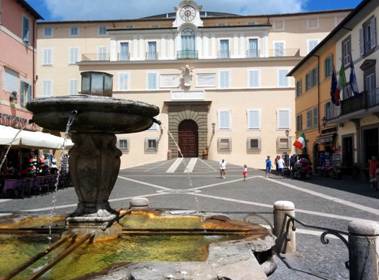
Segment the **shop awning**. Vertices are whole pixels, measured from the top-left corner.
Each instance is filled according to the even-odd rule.
[[[47,133],[39,132],[23,131],[19,132],[19,130],[11,127],[5,126],[0,125],[0,145],[8,145],[12,144],[14,146],[20,146],[34,148],[57,149],[61,149],[63,145],[64,138],[55,136]],[[65,144],[67,149],[73,146],[72,140],[67,139]]]

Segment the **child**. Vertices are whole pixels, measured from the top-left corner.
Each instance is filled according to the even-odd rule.
[[[268,155],[265,164],[266,162],[266,178],[269,177],[270,172],[271,174],[272,163],[270,159],[270,155],[269,157]]]
[[[248,169],[246,164],[245,163],[243,170],[243,174],[244,180],[245,182],[248,175]]]

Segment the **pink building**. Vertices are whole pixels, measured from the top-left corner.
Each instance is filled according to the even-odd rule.
[[[35,91],[36,74],[35,70],[36,56],[36,40],[35,33],[37,20],[42,18],[25,0],[0,0],[0,125],[10,126],[19,128],[25,124],[33,115],[25,109],[25,104],[33,98]],[[27,129],[33,129],[33,126],[28,125]]]

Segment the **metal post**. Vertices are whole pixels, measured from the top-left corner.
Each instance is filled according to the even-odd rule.
[[[374,222],[355,221],[348,224],[349,237],[349,252],[350,280],[379,280],[379,224]]]
[[[286,214],[292,217],[295,217],[295,206],[293,202],[287,201],[278,201],[274,203],[274,233],[277,237],[277,244],[278,248],[277,248],[280,253],[292,253],[296,252],[296,236],[295,232],[292,228],[292,224],[288,222],[288,218],[286,218]]]

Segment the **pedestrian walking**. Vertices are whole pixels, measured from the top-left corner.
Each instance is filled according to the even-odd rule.
[[[245,182],[248,175],[248,169],[246,163],[243,168],[243,176]]]
[[[280,157],[278,154],[275,158],[274,162],[275,164],[275,169],[278,174],[279,172],[278,161]]]
[[[277,159],[278,173],[279,175],[283,175],[284,168],[285,166],[285,162],[283,158],[279,156],[278,161]]]
[[[265,162],[266,166],[266,178],[269,177],[270,172],[271,174],[272,163],[270,157],[271,156],[267,156],[267,158]]]
[[[227,164],[225,160],[223,159],[222,159],[219,164],[220,172],[220,177],[223,179],[227,178],[226,177],[226,164]]]
[[[370,185],[376,190],[378,190],[378,186],[377,175],[378,164],[375,156],[373,156],[372,156],[370,161],[369,159],[369,169]]]

